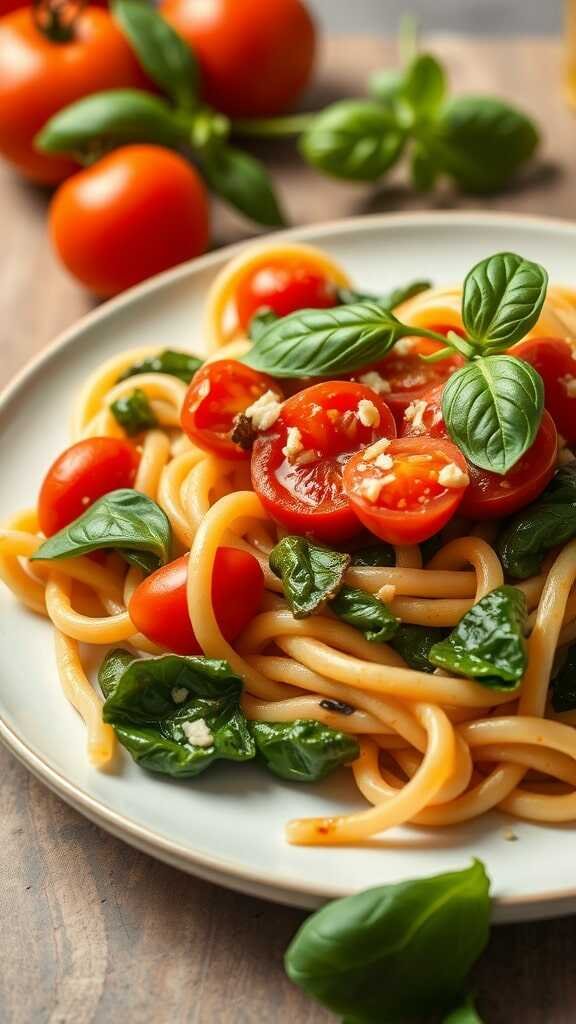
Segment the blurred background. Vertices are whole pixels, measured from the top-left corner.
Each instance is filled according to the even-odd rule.
[[[559,2],[543,3],[538,0],[509,0],[505,3],[491,0],[414,0],[408,5],[400,0],[356,0],[352,3],[347,0],[311,0],[310,6],[325,31],[357,33],[372,31],[387,33],[395,32],[400,18],[407,10],[421,19],[422,27],[428,31],[448,31],[452,33],[513,34],[556,33],[560,31],[562,20],[562,6]]]

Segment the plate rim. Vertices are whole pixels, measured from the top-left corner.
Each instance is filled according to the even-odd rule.
[[[263,898],[299,906],[316,906],[327,900],[349,895],[349,890],[251,869],[233,860],[192,850],[109,807],[48,763],[40,752],[0,715],[0,739],[10,752],[38,779],[75,809],[110,833],[152,856],[204,879]],[[19,370],[0,394],[0,419],[9,414],[9,405],[30,378],[55,356],[73,343],[79,334],[117,311],[139,302],[142,298],[190,276],[222,265],[247,246],[271,242],[320,240],[333,235],[375,230],[402,225],[444,223],[489,227],[493,223],[539,228],[576,237],[576,220],[536,214],[473,210],[410,211],[363,215],[287,229],[237,242],[163,272],[89,311],[59,334]],[[576,887],[539,892],[533,895],[494,896],[493,915],[495,922],[551,917],[576,911],[576,891]]]

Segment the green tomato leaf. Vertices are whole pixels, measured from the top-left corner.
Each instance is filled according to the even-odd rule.
[[[350,556],[330,549],[298,536],[286,536],[272,550],[269,557],[270,568],[282,582],[285,596],[295,618],[302,618],[310,615],[325,601],[333,597],[341,587],[345,572],[350,563]]]
[[[120,398],[113,402],[110,407],[112,413],[117,422],[125,431],[130,436],[136,435],[144,430],[149,429],[157,425],[157,420],[145,392],[140,389],[135,388],[130,395]]]
[[[404,659],[409,667],[419,671],[431,673],[435,672],[435,667],[429,659],[430,649],[447,637],[447,630],[439,628],[407,624],[402,624],[391,639],[390,644]]]
[[[114,18],[134,52],[141,66],[154,82],[181,108],[190,110],[196,105],[199,89],[199,65],[192,51],[182,38],[154,8],[141,0],[114,0],[112,8]]]
[[[143,91],[132,89],[99,92],[77,101],[50,118],[35,139],[35,146],[46,153],[66,153],[84,156],[93,156],[127,143],[144,142],[175,148],[179,148],[186,139],[186,129],[181,116],[163,100]]]
[[[330,608],[340,619],[362,632],[366,639],[372,642],[383,643],[391,639],[397,631],[400,625],[400,620],[395,617],[384,603],[374,596],[360,589],[344,585],[340,590],[336,597],[330,601]]]
[[[430,54],[418,54],[405,71],[401,92],[402,97],[411,109],[417,120],[430,117],[436,114],[445,98],[447,86],[445,73],[440,63]]]
[[[203,360],[186,352],[170,350],[163,350],[156,355],[148,357],[130,366],[118,379],[118,383],[133,376],[150,373],[158,373],[173,376],[188,384],[196,372],[203,364]]]
[[[576,709],[576,644],[573,644],[568,650],[553,676],[551,688],[552,692],[552,706],[556,712],[570,711]]]
[[[54,560],[83,555],[99,549],[115,549],[149,572],[167,562],[170,558],[171,540],[171,529],[169,521],[161,508],[143,493],[130,489],[119,489],[108,493],[88,507],[82,515],[60,531],[44,541],[32,557],[36,560]]]
[[[240,150],[224,145],[215,145],[199,155],[200,168],[211,189],[242,214],[259,224],[270,227],[284,226],[286,222],[271,180],[264,165],[254,157]]]
[[[470,338],[484,345],[497,346],[505,349],[523,338],[536,324],[545,299],[548,283],[548,275],[542,266],[513,253],[505,252],[497,254],[479,262],[467,275],[464,282],[462,309],[463,323]]]
[[[544,391],[542,377],[527,363],[509,355],[494,355],[480,358],[462,367],[449,377],[442,394],[442,413],[450,437],[474,465],[501,475],[506,474],[532,445],[539,428],[544,406]]]
[[[305,921],[287,950],[285,964],[288,977],[308,994],[337,1014],[360,1024],[397,1024],[401,1020],[448,1011],[461,996],[469,971],[482,952],[488,939],[490,910],[489,881],[482,864],[476,860],[469,869],[376,888],[330,903]]]
[[[319,781],[341,765],[349,764],[359,756],[359,746],[354,736],[335,730],[317,721],[311,720],[298,720],[291,722],[270,723],[266,722],[251,722],[250,726],[257,752],[271,772],[286,780],[306,783]]]
[[[434,645],[428,653],[429,660],[435,665],[454,673],[472,678],[490,688],[500,690],[514,689],[525,672],[528,660],[525,637],[527,625],[527,605],[525,595],[515,587],[504,585],[487,594],[467,612],[447,638]]]
[[[397,306],[431,287],[431,281],[417,280],[402,286],[399,286],[380,296],[359,292],[347,287],[341,287],[337,289],[337,297],[340,304],[347,305],[360,302],[374,303],[388,310],[392,310]]]
[[[524,508],[513,517],[498,538],[497,549],[505,571],[514,578],[523,579],[539,573],[546,553],[552,548],[565,543],[576,535],[576,465],[569,464],[559,469],[547,487],[536,501]]]
[[[483,1024],[475,1008],[473,997],[470,994],[465,1000],[443,1019],[442,1024]]]
[[[385,542],[378,542],[356,550],[351,554],[351,564],[354,566],[364,566],[391,567],[396,565],[396,559],[395,550],[393,546]]]
[[[389,110],[379,104],[365,100],[344,100],[331,105],[315,116],[310,126],[300,138],[299,147],[303,158],[319,171],[337,178],[356,181],[375,181],[393,166],[401,155],[405,141],[405,133]]]

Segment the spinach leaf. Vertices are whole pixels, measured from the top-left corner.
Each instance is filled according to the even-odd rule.
[[[346,305],[359,302],[373,302],[388,310],[392,310],[397,306],[431,287],[431,282],[427,280],[416,280],[404,286],[399,286],[380,296],[363,293],[346,287],[337,288],[337,296],[340,303]]]
[[[185,352],[166,349],[154,356],[148,357],[132,365],[118,378],[118,382],[140,374],[157,373],[174,376],[188,384],[196,372],[203,364],[203,360]]]
[[[140,389],[135,388],[130,395],[118,399],[111,404],[110,409],[116,420],[128,435],[132,436],[157,425],[157,420],[145,392]]]
[[[468,869],[376,888],[330,903],[305,921],[287,950],[284,964],[291,980],[333,1012],[359,1024],[398,1024],[399,1020],[427,1017],[432,1013],[447,1012],[461,996],[469,971],[485,947],[488,938],[490,909],[489,882],[482,863],[475,861]]]
[[[542,377],[527,363],[509,355],[491,355],[472,361],[450,375],[444,387],[442,397],[442,413],[450,437],[474,465],[501,475],[506,474],[533,444],[540,425],[544,406],[544,391]]]
[[[117,685],[123,673],[135,659],[134,655],[122,648],[115,648],[107,653],[100,665],[98,672],[98,682],[105,699],[111,696]]]
[[[435,667],[429,660],[429,654],[432,647],[446,638],[448,631],[444,629],[403,623],[391,639],[390,644],[404,659],[410,668],[430,673],[434,673]]]
[[[275,323],[280,317],[270,307],[262,307],[255,313],[250,322],[248,330],[248,335],[251,340],[255,342],[261,337],[271,324]]]
[[[548,283],[548,274],[542,266],[511,252],[504,252],[492,256],[476,264],[467,275],[464,282],[462,306],[463,323],[471,339],[493,349],[495,345],[503,349],[522,339],[536,324],[545,299]]]
[[[568,649],[564,659],[552,679],[552,705],[556,712],[570,711],[576,709],[576,643]]]
[[[387,642],[397,631],[400,625],[400,620],[395,617],[386,605],[376,597],[360,589],[344,585],[335,598],[330,601],[330,607],[335,614],[346,623],[361,631],[367,640],[378,643]]]
[[[505,571],[514,578],[523,579],[538,573],[547,550],[565,543],[576,535],[576,466],[566,465],[558,470],[552,480],[537,500],[523,509],[511,519],[497,540],[497,549]]]
[[[117,549],[126,558],[149,572],[170,560],[171,530],[169,521],[161,508],[143,493],[130,489],[119,489],[108,493],[88,507],[82,515],[60,531],[43,542],[31,558],[39,560],[52,560],[78,556],[102,549]]]
[[[359,369],[381,359],[399,338],[414,335],[444,339],[427,329],[402,324],[391,311],[374,302],[363,301],[324,309],[312,309],[297,311],[272,323],[258,338],[251,350],[240,360],[253,368],[280,378],[329,376]]]
[[[259,224],[270,227],[284,226],[286,222],[271,179],[265,166],[253,156],[233,147],[221,143],[212,145],[199,155],[200,168],[211,189],[233,207],[250,219]]]
[[[443,1019],[442,1024],[483,1024],[476,1010],[472,996],[468,996],[465,1000]]]
[[[449,671],[472,678],[490,688],[500,690],[514,689],[527,668],[527,653],[525,637],[527,618],[527,605],[525,595],[515,587],[504,585],[487,594],[467,612],[447,638],[434,645],[427,656],[433,664]]]
[[[252,760],[255,755],[255,745],[245,718],[240,708],[242,682],[230,669],[226,662],[198,657],[167,655],[156,658],[130,660],[128,666],[117,650],[108,654],[107,663],[101,668],[100,677],[109,692],[103,708],[103,720],[113,726],[120,742],[140,765],[148,770],[183,778],[194,777],[218,759],[238,761]]]
[[[344,575],[350,563],[350,556],[330,549],[298,536],[286,536],[272,550],[269,557],[270,568],[282,581],[285,596],[295,618],[302,618],[310,615],[325,601],[334,596],[342,585]]]
[[[394,567],[396,563],[395,551],[392,545],[385,542],[378,542],[359,549],[353,552],[351,556],[351,565],[356,566]]]
[[[199,86],[199,67],[192,50],[157,10],[139,0],[114,0],[112,7],[113,15],[142,67],[152,80],[182,109],[192,109],[197,101]]]
[[[355,761],[359,755],[359,746],[355,737],[333,729],[320,722],[312,720],[297,720],[292,722],[251,722],[250,727],[257,751],[271,772],[285,780],[301,782],[314,782],[322,779],[339,766]]]
[[[300,138],[299,147],[303,158],[315,168],[334,177],[357,181],[375,181],[395,163],[401,155],[405,141],[405,132],[391,112],[383,105],[367,100],[341,100],[327,107],[313,118],[311,125]]]

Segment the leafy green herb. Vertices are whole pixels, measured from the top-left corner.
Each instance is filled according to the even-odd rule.
[[[514,253],[504,252],[490,257],[476,264],[465,278],[463,293],[462,311],[464,325],[471,339],[484,347],[505,349],[525,336],[536,324],[545,299],[548,283],[548,275],[541,265],[529,261]]]
[[[370,94],[381,103],[390,109],[394,111],[399,98],[401,94],[404,82],[404,72],[401,70],[387,68],[376,72],[369,79],[368,86]]]
[[[392,310],[397,306],[431,287],[431,282],[427,280],[416,280],[404,286],[400,286],[380,296],[362,293],[346,287],[337,288],[337,297],[341,304],[349,304],[361,302],[375,303],[385,309]]]
[[[504,568],[511,577],[522,579],[537,574],[540,570],[543,558],[549,549],[565,543],[576,535],[576,466],[566,465],[558,470],[550,483],[537,500],[523,509],[511,519],[497,540],[497,548]]]
[[[300,151],[307,162],[319,170],[334,177],[357,181],[375,181],[396,163],[402,152],[405,140],[405,132],[391,112],[385,107],[369,100],[342,100],[328,107],[313,118],[310,126],[301,137],[299,145]]]
[[[280,318],[270,307],[263,307],[255,313],[250,322],[248,330],[248,334],[250,339],[255,342],[261,337],[271,324],[275,323]]]
[[[148,357],[130,366],[118,379],[118,383],[133,376],[150,373],[159,373],[174,376],[188,384],[196,372],[203,364],[203,360],[186,352],[170,350],[160,351],[157,355]]]
[[[157,420],[145,392],[140,389],[136,388],[128,395],[118,399],[111,404],[110,409],[119,425],[131,436],[157,425]]]
[[[306,920],[286,952],[285,965],[288,976],[308,994],[337,1014],[357,1024],[397,1024],[400,1020],[427,1017],[432,1013],[448,1012],[461,997],[469,971],[485,947],[488,938],[490,909],[489,881],[482,864],[476,860],[470,868],[423,879],[369,889],[359,894],[332,902]]]
[[[404,659],[410,668],[420,671],[434,673],[435,667],[429,659],[430,649],[447,637],[447,630],[438,628],[408,624],[402,624],[391,639],[390,644]]]
[[[447,638],[434,645],[428,653],[429,660],[435,665],[452,672],[475,679],[487,687],[500,690],[514,689],[527,668],[527,653],[525,637],[527,618],[527,605],[525,595],[515,587],[504,585],[487,594],[467,612]]]
[[[93,503],[82,515],[60,531],[44,541],[32,557],[37,560],[54,560],[83,555],[99,549],[118,549],[122,555],[149,572],[170,560],[171,530],[169,521],[161,508],[143,493],[129,489],[120,489],[108,493]]]
[[[442,394],[442,413],[449,435],[472,463],[482,468],[501,475],[505,474],[514,466],[533,443],[539,428],[544,406],[544,391],[542,378],[528,363],[508,355],[491,355],[470,362],[449,377]]]
[[[447,90],[446,76],[442,66],[431,54],[418,54],[407,68],[405,72],[401,90],[401,98],[409,107],[415,119],[419,121],[423,118],[428,119],[438,112],[445,98]]]
[[[252,722],[250,726],[257,750],[271,772],[286,780],[300,782],[314,782],[322,779],[339,766],[351,763],[359,757],[359,747],[355,737],[333,729],[315,720],[297,720],[283,723]]]
[[[265,167],[261,162],[251,155],[227,145],[221,144],[206,149],[200,156],[200,162],[203,174],[212,190],[247,217],[264,226],[273,227],[284,226],[286,222],[271,180]]]
[[[353,552],[351,556],[353,566],[365,566],[388,567],[395,566],[396,562],[395,550],[392,545],[385,542],[378,542],[359,549]]]
[[[325,601],[335,596],[342,584],[345,572],[350,563],[350,556],[337,552],[298,536],[286,536],[272,550],[269,557],[270,568],[282,581],[285,596],[295,618],[302,618],[310,615]]]
[[[333,612],[342,620],[362,632],[367,640],[378,643],[384,643],[391,639],[397,631],[400,625],[400,620],[396,618],[384,603],[374,596],[360,589],[344,585],[335,598],[330,601],[330,606]]]
[[[563,661],[552,680],[552,704],[555,711],[560,712],[570,711],[576,709],[576,644],[569,648]]]
[[[412,147],[410,159],[410,164],[411,178],[413,186],[418,192],[427,192],[431,191],[436,183],[439,173],[439,169],[433,158],[427,151],[426,147],[419,142],[415,142]]]
[[[442,1024],[483,1024],[476,1010],[472,996],[468,996],[463,1002],[444,1018]]]
[[[111,696],[124,672],[135,659],[134,655],[121,648],[115,648],[107,653],[98,670],[98,682],[105,699]]]
[[[199,87],[199,67],[192,51],[182,38],[154,8],[138,0],[114,0],[112,7],[114,18],[133,50],[140,64],[153,81],[179,106],[185,109],[192,109],[197,102]]]

